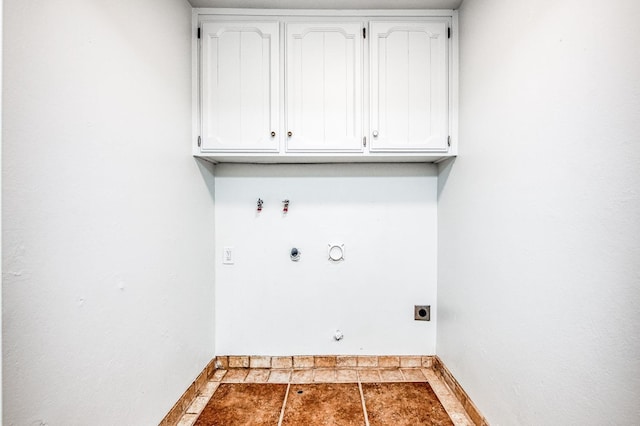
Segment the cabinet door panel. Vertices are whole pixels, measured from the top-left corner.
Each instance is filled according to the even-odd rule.
[[[202,114],[202,151],[277,151],[279,137],[271,137],[271,132],[278,129],[279,28],[277,22],[210,22],[202,24],[202,67],[201,72],[202,96],[201,100]]]
[[[287,138],[287,151],[310,151],[361,152],[362,122],[362,23],[336,23],[323,24],[309,23],[293,23],[287,25],[287,130],[293,135]]]
[[[399,151],[416,152],[424,151],[443,152],[448,151],[448,61],[447,22],[371,22],[370,54],[371,104],[371,152],[386,152]]]

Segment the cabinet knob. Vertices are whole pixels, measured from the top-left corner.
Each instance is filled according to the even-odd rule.
[[[287,132],[288,137],[291,137],[293,133],[290,131]]]
[[[276,136],[276,132],[274,131],[271,132],[271,137],[275,137]]]
[[[378,137],[378,131],[374,130],[372,133],[373,137]]]

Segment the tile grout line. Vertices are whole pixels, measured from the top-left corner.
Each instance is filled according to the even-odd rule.
[[[370,426],[370,424],[368,418],[365,401],[362,388],[362,384],[359,379],[358,382],[358,388],[360,393],[362,406],[364,415],[365,424],[366,426]]]
[[[292,383],[288,382],[286,391],[282,406],[280,415],[278,423],[278,426],[282,426],[282,424],[284,417],[285,409],[290,389],[291,384]]]

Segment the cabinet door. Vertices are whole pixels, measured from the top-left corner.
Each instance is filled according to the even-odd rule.
[[[370,22],[370,41],[371,117],[370,122],[371,152],[446,152],[448,148],[448,58],[447,22],[397,22]]]
[[[277,151],[279,147],[278,122],[279,100],[279,27],[277,22],[207,22],[202,25],[201,66],[202,151]]]
[[[286,114],[286,146],[288,152],[303,151],[362,152],[362,52],[363,48],[362,23],[336,23],[291,23],[287,25],[287,70],[286,97],[287,101]]]

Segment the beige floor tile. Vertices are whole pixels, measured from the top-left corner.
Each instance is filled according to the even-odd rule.
[[[212,378],[213,381],[221,381],[226,374],[227,372],[227,370],[216,370]]]
[[[158,426],[173,426],[175,425],[181,420],[182,416],[182,410],[177,408],[171,410],[164,419],[160,422]]]
[[[299,384],[312,383],[314,380],[314,370],[310,369],[303,369],[301,370],[294,370],[291,377],[290,381],[293,383],[301,383]]]
[[[227,383],[238,383],[243,382],[247,375],[249,370],[245,369],[234,369],[232,370],[228,370],[224,377],[223,376],[222,382]]]
[[[381,368],[398,368],[400,365],[399,357],[397,356],[382,356],[378,357],[378,366]]]
[[[271,368],[274,369],[289,369],[293,368],[292,357],[272,357],[271,364]]]
[[[360,367],[377,367],[378,365],[378,357],[376,356],[358,356],[357,359],[357,366]]]
[[[270,383],[288,383],[290,379],[291,375],[291,370],[271,370],[268,381]]]
[[[455,426],[475,426],[468,416],[465,412],[455,412],[451,413],[447,412],[449,415],[454,425]],[[446,407],[445,410],[446,412]]]
[[[355,356],[337,356],[336,359],[336,363],[337,367],[356,367],[357,365],[357,357]]]
[[[293,359],[293,367],[296,368],[313,368],[314,366],[314,357],[312,356],[294,356]]]
[[[379,372],[377,369],[361,369],[363,370],[358,370],[358,377],[361,382],[380,382],[381,380]]]
[[[249,357],[247,356],[229,356],[228,358],[229,368],[248,368],[249,366]]]
[[[422,366],[422,361],[421,356],[401,356],[400,359],[400,367],[405,368],[421,368]]]
[[[361,395],[357,383],[315,383],[311,384],[299,384],[290,387],[287,397],[286,406],[282,413],[281,420],[281,426],[365,426],[365,419]],[[259,423],[266,426],[266,423]]]
[[[462,405],[455,397],[448,387],[446,385],[436,374],[432,369],[422,369],[422,373],[427,379],[431,387],[450,417],[455,426],[474,426],[474,424],[468,416]]]
[[[420,369],[401,369],[402,373],[404,376],[406,381],[419,382],[427,381],[426,377],[424,375]]]
[[[433,369],[429,368],[423,368],[421,370],[423,374],[429,383],[434,383],[437,385],[442,385],[444,384],[441,380],[437,375]]]
[[[208,379],[206,380],[210,380],[214,373],[216,369],[216,360],[214,357],[205,368],[205,377]]]
[[[270,371],[267,369],[250,369],[244,381],[246,383],[264,383],[268,381]]]
[[[336,370],[334,369],[317,369],[314,373],[314,381],[316,382],[331,383],[336,381]]]
[[[437,396],[426,382],[419,383],[413,382],[398,382],[394,383],[361,383],[364,405],[371,426],[390,426],[447,425],[452,426],[449,415],[438,400]]]
[[[450,417],[455,426],[473,426],[473,423],[465,411],[463,406],[446,384],[431,367],[434,357],[400,356],[322,356],[318,357],[308,356],[282,357],[251,357],[231,356],[225,358],[225,365],[255,365],[257,369],[235,368],[227,370],[215,370],[211,379],[202,385],[198,396],[194,399],[176,426],[193,426],[202,411],[218,388],[221,382],[236,383],[244,382],[251,383],[314,383],[354,383],[358,381],[365,383],[380,382],[428,382]],[[327,366],[319,369],[310,368],[315,365]],[[291,366],[297,366],[297,370],[292,370]],[[343,368],[333,368],[336,364]]]
[[[315,367],[318,368],[335,368],[336,366],[336,357],[334,356],[316,356],[315,358],[314,356]]]
[[[250,359],[250,368],[270,368],[271,366],[271,357],[269,356],[251,356]]]
[[[206,383],[208,380],[206,373],[206,371],[204,371],[200,374],[199,374],[195,381],[195,388],[198,390],[202,388]]]
[[[184,414],[176,426],[192,426],[198,418],[199,414]]]
[[[228,361],[228,356],[220,356],[216,357],[216,363],[215,361],[216,368],[223,370],[227,370],[229,368]]]
[[[195,391],[195,386],[192,384],[185,392],[180,399],[180,402],[183,410],[187,411],[186,410],[190,405],[192,401],[196,398],[197,394],[196,389]]]
[[[199,414],[204,408],[208,402],[210,398],[210,397],[201,396],[196,398],[195,398],[191,405],[187,408],[186,413],[189,414]]]
[[[317,356],[274,357],[258,356],[251,357],[235,356],[224,357],[224,363],[233,366],[255,365],[256,369],[236,368],[225,370],[221,369],[215,370],[210,381],[205,382],[197,395],[176,426],[193,426],[199,415],[218,388],[221,382],[230,383],[262,383],[266,382],[275,383],[350,383],[359,381],[364,383],[379,382],[428,382],[450,417],[455,426],[473,426],[473,423],[465,411],[463,406],[446,384],[431,367],[433,363],[433,357],[429,356],[379,356]],[[319,365],[323,368],[311,368]],[[333,368],[337,365],[343,368]],[[292,371],[292,366],[298,368]]]
[[[424,356],[420,359],[422,359],[422,367],[425,368],[432,368],[433,364],[433,357],[431,356]]]
[[[200,397],[201,396],[211,397],[215,392],[219,386],[220,383],[215,381],[210,381],[205,384],[205,386],[201,389],[200,393]]]
[[[400,382],[404,381],[404,377],[399,369],[395,368],[397,369],[380,369],[379,371],[381,379],[384,382]]]
[[[358,377],[357,372],[355,369],[337,369],[336,372],[336,380],[339,382],[356,382],[358,381]]]

